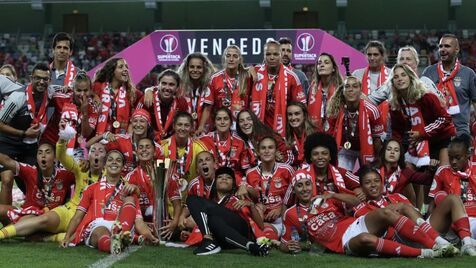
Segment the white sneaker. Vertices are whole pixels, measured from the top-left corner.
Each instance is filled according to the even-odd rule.
[[[435,254],[434,257],[438,258],[443,257],[452,257],[457,255],[458,253],[459,255],[459,250],[454,246],[451,244],[436,244],[432,249]]]
[[[421,255],[418,256],[418,258],[434,258],[435,252],[431,249],[422,249],[421,251]]]
[[[466,244],[461,247],[461,255],[474,256],[476,256],[476,247],[472,244]]]

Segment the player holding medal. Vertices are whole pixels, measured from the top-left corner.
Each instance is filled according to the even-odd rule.
[[[357,160],[362,165],[373,161],[375,153],[380,151],[382,142],[381,138],[384,134],[384,128],[381,120],[380,113],[376,106],[368,101],[361,98],[361,83],[356,77],[350,76],[344,80],[344,84],[338,88],[329,102],[327,109],[329,117],[330,127],[340,149],[338,157],[339,166],[351,171],[353,170]]]

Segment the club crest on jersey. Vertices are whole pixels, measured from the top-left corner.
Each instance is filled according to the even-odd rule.
[[[321,208],[325,209],[329,207],[329,206],[327,202],[323,202],[325,203],[322,203]]]
[[[462,78],[458,76],[454,78],[453,83],[454,81],[454,86],[456,87],[460,87],[461,85]]]
[[[233,147],[229,150],[231,150],[230,153],[230,157],[235,157],[236,155],[236,149],[237,148]]]
[[[63,188],[63,183],[61,181],[57,181],[56,183],[56,187],[58,190],[62,190]]]
[[[279,188],[278,189],[282,187],[282,179],[278,177],[274,179],[274,182],[275,188]]]

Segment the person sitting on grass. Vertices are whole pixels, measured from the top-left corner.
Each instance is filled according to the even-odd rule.
[[[406,239],[422,244],[427,245],[430,239],[425,233],[417,229],[415,232],[415,224],[407,218],[388,208],[381,208],[371,212],[358,218],[346,216],[345,211],[346,206],[356,206],[359,202],[358,198],[352,195],[341,193],[326,192],[322,195],[317,196],[311,204],[305,216],[306,227],[309,233],[309,238],[312,243],[316,243],[335,253],[360,256],[370,256],[374,254],[385,256],[418,257],[422,258],[449,257],[454,255],[456,251],[450,250],[452,246],[433,248],[435,249],[421,248],[414,248],[382,237],[390,228],[394,228],[400,235]],[[301,179],[310,180],[307,177]]]
[[[6,169],[18,174],[18,178],[23,181],[26,187],[26,197],[25,202],[21,208],[17,208],[10,205],[0,205],[0,220],[5,227],[0,230],[0,239],[10,238],[17,235],[17,228],[15,223],[19,224],[26,220],[40,215],[65,203],[69,191],[75,180],[74,174],[62,168],[55,168],[55,151],[53,145],[48,143],[44,143],[39,146],[37,153],[37,164],[33,166],[15,161],[8,156],[0,153],[0,164]],[[20,232],[18,235],[27,235]]]
[[[354,217],[359,217],[376,210],[380,208],[388,208],[404,216],[416,224],[416,231],[424,232],[430,239],[425,240],[423,246],[436,249],[443,248],[457,252],[457,249],[452,246],[449,242],[440,236],[440,233],[445,234],[451,229],[458,234],[463,242],[462,251],[462,255],[467,255],[474,256],[475,251],[471,240],[471,236],[468,230],[465,226],[469,228],[469,221],[462,203],[460,199],[453,195],[447,196],[440,206],[433,210],[428,220],[423,220],[423,217],[404,195],[397,193],[383,194],[383,180],[378,170],[365,166],[360,169],[359,174],[362,190],[367,200],[359,204],[355,209]],[[386,237],[400,240],[399,233],[392,231],[387,233]]]
[[[220,252],[222,248],[239,248],[247,251],[251,254],[257,256],[265,256],[269,254],[269,249],[268,245],[254,242],[254,238],[259,235],[253,232],[259,233],[263,226],[263,221],[253,202],[246,200],[240,200],[234,194],[237,188],[234,176],[234,171],[228,167],[221,167],[216,170],[215,174],[216,178],[211,190],[210,199],[203,198],[198,196],[188,196],[187,201],[187,205],[191,215],[198,226],[203,236],[203,239],[200,245],[193,253],[197,255],[208,255]]]
[[[42,235],[35,237],[47,241],[55,241],[59,242],[63,240],[69,223],[75,212],[80,200],[82,193],[87,186],[97,181],[101,177],[102,170],[104,166],[104,161],[106,153],[105,145],[98,143],[93,144],[90,148],[87,162],[89,167],[86,171],[82,171],[80,164],[73,159],[73,157],[67,154],[67,140],[60,138],[56,146],[56,156],[65,169],[70,171],[74,174],[75,180],[75,184],[74,191],[71,198],[66,204],[56,207],[37,217],[30,217],[24,220],[18,222],[10,228],[14,228],[16,236],[30,236],[28,235],[43,233],[48,235]],[[9,235],[13,235],[13,232],[9,232]]]
[[[82,197],[75,214],[71,220],[64,239],[61,243],[61,247],[66,247],[84,242],[85,245],[97,248],[101,251],[119,255],[123,249],[131,242],[134,225],[137,221],[142,219],[139,203],[136,196],[125,196],[126,192],[123,189],[125,184],[121,176],[121,172],[124,165],[124,157],[120,151],[112,150],[107,153],[105,166],[106,174],[97,182],[91,185],[83,192]]]

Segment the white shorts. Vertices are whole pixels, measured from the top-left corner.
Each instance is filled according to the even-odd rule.
[[[84,240],[86,245],[90,247],[94,247],[89,243],[92,234],[96,228],[100,227],[104,227],[108,229],[110,233],[112,231],[112,227],[115,221],[104,220],[103,218],[98,218],[89,223],[89,224],[86,229],[84,235],[85,239]]]
[[[348,245],[349,241],[353,238],[357,236],[362,233],[369,233],[368,229],[365,222],[365,215],[358,217],[348,228],[347,228],[342,237],[342,244],[344,248],[344,252],[349,255],[353,255]]]
[[[278,238],[282,238],[281,237],[283,233],[283,231],[284,225],[283,227],[282,217],[280,217],[276,219],[275,222],[271,223],[271,225],[275,228],[276,232],[277,230]]]
[[[474,239],[476,239],[476,217],[468,217],[469,219],[470,227],[471,237]]]

